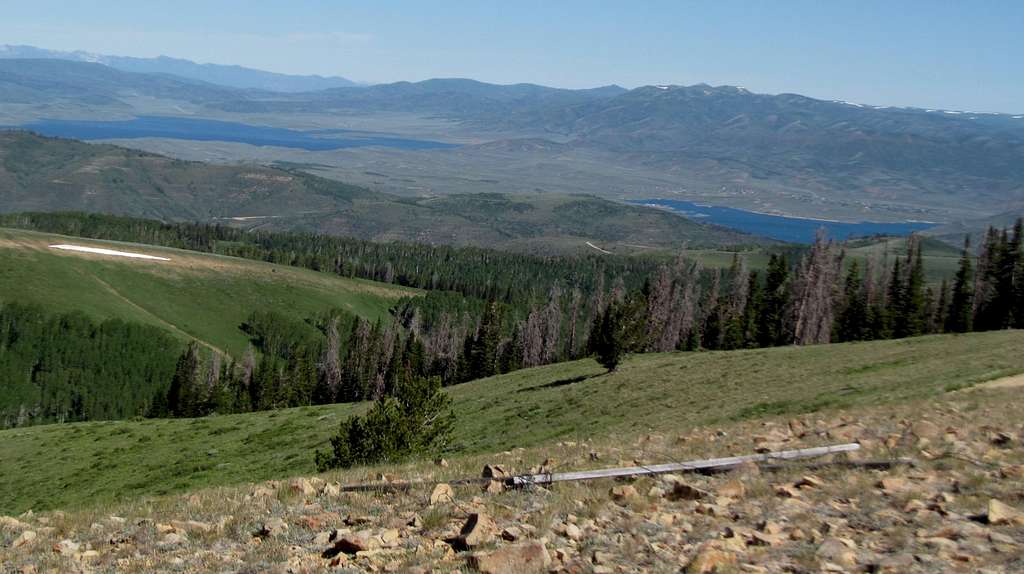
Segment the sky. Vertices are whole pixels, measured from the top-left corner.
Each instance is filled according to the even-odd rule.
[[[528,82],[575,89],[616,83],[628,88],[652,84],[729,84],[764,93],[790,93],[869,104],[1024,113],[1024,0],[950,1],[801,0],[741,1],[634,0],[630,1],[524,0],[503,1],[385,0],[354,2],[339,0],[4,0],[0,9],[0,44],[26,44],[44,48],[143,57],[165,55],[205,62],[240,65],[286,73],[332,75],[374,83],[442,77],[467,77],[495,83]]]

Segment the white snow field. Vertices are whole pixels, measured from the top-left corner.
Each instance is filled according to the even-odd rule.
[[[140,259],[166,261],[170,261],[169,258],[109,249],[65,244],[50,245],[50,248],[72,251],[124,257]]]

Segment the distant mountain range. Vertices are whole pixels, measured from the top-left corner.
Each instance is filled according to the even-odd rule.
[[[405,118],[421,118],[440,126],[430,133],[435,137],[447,130],[477,144],[454,150],[382,153],[368,164],[375,173],[422,177],[429,189],[464,186],[464,182],[491,179],[490,174],[514,164],[520,190],[552,190],[551,182],[571,181],[574,189],[611,197],[641,199],[679,192],[679,197],[756,210],[804,216],[885,221],[913,219],[943,222],[992,216],[1024,201],[1024,116],[875,106],[849,102],[819,100],[795,94],[766,95],[731,86],[647,86],[629,90],[615,85],[585,90],[560,89],[530,84],[498,85],[458,78],[293,92],[244,89],[167,74],[127,72],[106,65],[64,59],[0,59],[0,103],[18,103],[19,107],[0,108],[0,125],[6,110],[18,125],[43,117],[95,117],[186,114],[194,118],[243,118],[248,122],[305,129],[382,116],[384,129],[402,134]],[[341,168],[356,155],[339,155],[312,160]],[[302,164],[306,159],[295,155],[280,159]],[[441,166],[452,176],[438,176]],[[184,155],[199,149],[190,145]]]
[[[229,87],[280,92],[303,92],[358,85],[347,78],[335,76],[327,77],[312,75],[291,75],[271,72],[234,65],[201,64],[188,60],[163,56],[155,58],[141,58],[96,54],[80,51],[58,51],[20,45],[0,45],[0,58],[26,59],[55,59],[102,64],[121,71],[154,74],[166,74]]]

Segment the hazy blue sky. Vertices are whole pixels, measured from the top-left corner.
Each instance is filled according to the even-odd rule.
[[[5,0],[0,7],[0,42],[135,56],[171,55],[203,62],[234,63],[281,72],[339,75],[370,83],[437,77],[467,77],[499,83],[529,82],[566,87],[586,87],[614,83],[629,87],[647,84],[732,84],[763,92],[789,92],[882,105],[911,105],[989,111],[1024,112],[1024,0],[888,1],[859,0],[686,2],[679,0],[585,1],[551,0],[455,1],[429,0],[346,2],[338,0]]]

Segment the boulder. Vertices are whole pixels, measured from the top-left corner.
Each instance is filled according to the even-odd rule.
[[[53,546],[53,551],[58,554],[66,556],[72,555],[78,551],[81,545],[68,539],[63,539]]]
[[[534,541],[520,544],[506,546],[495,551],[487,553],[477,553],[468,557],[468,564],[471,569],[486,574],[526,574],[547,572],[551,563],[551,558],[543,543]]]

